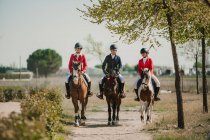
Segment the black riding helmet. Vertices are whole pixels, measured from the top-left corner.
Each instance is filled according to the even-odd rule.
[[[114,44],[113,43],[110,47],[110,50],[116,50],[117,48],[118,47]]]
[[[83,47],[79,42],[75,44],[75,49],[78,48],[82,49]]]
[[[148,53],[148,50],[146,48],[142,48],[140,51],[141,55],[143,53]]]

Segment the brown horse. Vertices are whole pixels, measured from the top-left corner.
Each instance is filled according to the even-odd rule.
[[[112,74],[108,76],[107,77],[105,81],[104,88],[104,95],[106,96],[106,100],[108,105],[108,125],[117,125],[119,121],[119,114],[121,102],[121,99],[119,95],[119,91],[118,84],[116,76],[116,73],[112,72]],[[112,114],[112,119],[111,116],[111,112]]]
[[[140,110],[141,114],[140,119],[141,117],[141,121],[145,123],[146,120],[146,123],[151,122],[152,122],[152,119],[151,114],[154,103],[154,99],[153,94],[154,93],[151,80],[151,74],[149,70],[150,69],[145,68],[143,71],[143,75],[142,79],[143,77],[142,83],[138,91],[138,92],[140,95],[140,104],[141,106]]]
[[[71,90],[72,102],[74,106],[75,116],[75,126],[84,125],[85,125],[86,116],[85,118],[85,116],[86,106],[88,102],[87,89],[87,85],[81,71],[81,67],[80,63],[77,63],[73,62],[73,77],[71,83],[70,81]],[[78,101],[79,101],[82,107],[81,114],[81,119],[79,113],[79,108]]]

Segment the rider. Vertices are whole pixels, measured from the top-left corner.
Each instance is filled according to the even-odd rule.
[[[160,88],[160,83],[156,76],[153,73],[154,68],[152,58],[148,57],[149,52],[146,48],[142,48],[140,51],[141,54],[143,58],[140,59],[138,65],[138,69],[139,77],[135,84],[135,88],[134,90],[137,96],[138,97],[134,100],[139,101],[138,89],[141,84],[142,80],[141,78],[142,72],[144,68],[149,68],[149,69],[151,73],[152,77],[151,77],[155,84],[153,85],[154,87],[154,100],[157,101],[161,99],[158,97],[158,93]]]
[[[66,92],[67,94],[65,95],[67,99],[70,99],[70,87],[69,85],[71,84],[69,84],[72,79],[72,75],[73,69],[72,65],[73,61],[76,62],[81,62],[81,71],[88,85],[88,96],[92,96],[91,87],[91,82],[90,78],[87,74],[86,72],[87,66],[87,60],[84,54],[81,53],[82,48],[83,48],[81,44],[80,43],[76,43],[74,49],[75,47],[75,53],[73,54],[71,54],[69,62],[69,68],[70,74],[67,80],[69,81],[66,83],[65,84],[66,88]]]
[[[119,84],[119,88],[120,96],[121,98],[125,98],[124,87],[125,82],[124,78],[120,73],[120,69],[122,68],[122,64],[121,59],[116,53],[117,53],[117,48],[115,44],[112,44],[110,47],[111,54],[107,55],[102,65],[102,68],[105,75],[100,81],[99,84],[100,94],[96,96],[100,99],[103,99],[103,85],[105,81],[107,76],[110,74],[110,70],[116,70],[117,76],[118,74],[117,80]]]

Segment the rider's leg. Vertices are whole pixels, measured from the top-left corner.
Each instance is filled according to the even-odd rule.
[[[96,96],[100,99],[103,99],[103,91],[104,93],[103,89],[104,91],[103,86],[105,78],[105,76],[102,78],[101,79],[99,83],[99,86],[100,94],[99,94]]]
[[[155,76],[153,73],[152,78],[154,81],[156,85],[156,87],[154,89],[154,100],[157,101],[161,99],[158,97],[158,95],[160,87],[160,83],[156,76]]]
[[[119,83],[118,81],[119,85],[119,89],[120,95],[121,98],[125,98],[126,96],[124,92],[125,79],[124,78],[120,73],[119,76]]]
[[[139,97],[138,93],[138,89],[141,84],[142,81],[140,75],[135,84],[135,86],[134,90],[136,94],[136,98],[133,100],[138,101],[140,100]]]
[[[71,95],[70,97],[70,82],[72,78],[72,75],[68,75],[67,80],[67,82],[65,82],[66,92],[65,97],[68,99],[70,99]]]
[[[86,81],[88,85],[88,95],[89,97],[93,95],[93,93],[91,91],[91,82],[90,78],[88,74],[84,73],[84,78]]]

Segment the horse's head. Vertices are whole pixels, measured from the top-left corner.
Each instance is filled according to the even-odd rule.
[[[73,80],[74,84],[76,84],[77,86],[79,79],[79,78],[81,74],[81,63],[79,62],[73,62],[72,66],[73,68]]]
[[[107,89],[108,88],[110,92],[112,92],[116,91],[117,85],[117,76],[118,76],[115,70],[111,70],[107,76],[106,77],[106,83],[104,84],[108,85]]]
[[[149,69],[148,68],[144,68],[142,74],[142,79],[143,77],[142,84],[142,88],[143,90],[147,90],[149,87],[149,85],[151,81],[151,74]]]

